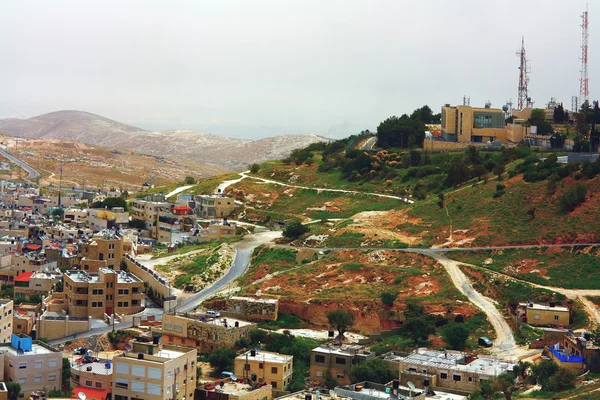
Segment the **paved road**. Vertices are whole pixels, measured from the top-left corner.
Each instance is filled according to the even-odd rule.
[[[378,137],[374,136],[365,141],[364,144],[361,146],[360,146],[359,150],[373,150],[374,147],[377,142],[377,138]]]
[[[189,297],[175,307],[172,311],[183,312],[190,312],[197,308],[202,301],[223,289],[244,273],[248,268],[250,264],[250,260],[253,250],[260,245],[270,243],[272,240],[281,236],[281,231],[272,232],[263,232],[246,236],[241,242],[236,243],[236,254],[231,267],[225,275],[208,287],[200,291]]]
[[[23,169],[28,172],[28,174],[27,178],[30,179],[34,179],[39,178],[40,174],[25,162],[15,157],[9,153],[4,150],[0,150],[0,154],[17,165]]]

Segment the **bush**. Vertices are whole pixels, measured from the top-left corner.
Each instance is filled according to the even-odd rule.
[[[389,382],[396,377],[394,373],[390,368],[388,362],[380,358],[371,358],[352,367],[350,371],[350,378],[353,383],[367,381],[385,384]]]
[[[249,168],[250,172],[254,174],[255,174],[259,171],[260,167],[260,165],[256,163],[254,163],[249,166]]]
[[[502,190],[499,191],[497,191],[493,194],[493,198],[496,198],[500,197],[506,193]]]
[[[308,227],[297,221],[292,221],[287,223],[285,228],[282,233],[284,237],[294,240],[306,233],[310,230]]]
[[[234,349],[222,348],[217,348],[209,355],[208,359],[210,364],[214,369],[213,373],[215,377],[219,375],[224,371],[233,371],[234,360],[237,355],[236,351]]]
[[[196,179],[194,177],[190,176],[186,176],[184,181],[186,185],[192,185],[196,183]]]
[[[562,196],[560,200],[560,208],[563,213],[568,213],[574,210],[576,207],[584,202],[587,194],[588,188],[585,184],[580,183],[576,183],[576,184],[568,188]]]
[[[397,297],[397,293],[387,292],[385,292],[381,294],[381,300],[384,305],[388,306],[392,306]]]
[[[470,331],[469,331],[468,327],[461,323],[454,322],[446,325],[442,330],[442,334],[445,341],[451,349],[462,350],[465,346],[466,340],[468,339]]]

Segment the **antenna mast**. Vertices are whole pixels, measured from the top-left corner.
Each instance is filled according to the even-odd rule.
[[[586,11],[581,15],[582,21],[581,28],[582,26],[582,37],[581,48],[582,52],[581,57],[581,66],[580,89],[580,102],[589,102],[588,70],[588,9],[586,4]]]
[[[528,61],[526,58],[526,54],[524,46],[524,37],[522,37],[522,46],[520,50],[516,53],[520,58],[519,74],[518,97],[518,102],[517,106],[520,111],[531,104],[531,100],[528,94],[528,87],[529,79],[528,75],[530,71],[528,65]]]

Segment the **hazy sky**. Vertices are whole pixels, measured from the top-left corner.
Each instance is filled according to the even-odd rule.
[[[437,112],[443,103],[462,104],[462,95],[469,95],[472,105],[483,105],[486,100],[499,107],[511,98],[516,104],[519,60],[515,53],[520,47],[522,34],[531,66],[530,94],[539,107],[555,97],[571,109],[571,96],[579,93],[581,14],[587,2],[576,0],[490,0],[297,1],[198,1],[107,1],[41,1],[1,0],[0,5],[0,116],[30,116],[67,108],[88,111],[150,130],[182,128],[241,137],[257,137],[283,133],[313,133],[338,136],[375,128],[382,119],[428,104]],[[589,2],[590,42],[589,70],[591,98],[600,98],[600,19],[600,2]]]

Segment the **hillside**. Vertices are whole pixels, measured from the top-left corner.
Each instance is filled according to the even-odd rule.
[[[313,143],[329,140],[313,134],[304,134],[277,136],[258,140],[237,139],[186,130],[172,130],[157,132],[150,132],[93,114],[81,111],[64,110],[25,119],[8,118],[0,120],[0,133],[36,139],[54,139],[73,142],[78,142],[120,150],[125,149],[138,153],[166,157],[173,157],[200,162],[217,164],[232,170],[242,170],[252,163],[284,158],[294,149],[305,147]]]

